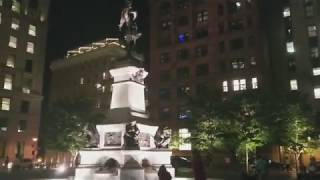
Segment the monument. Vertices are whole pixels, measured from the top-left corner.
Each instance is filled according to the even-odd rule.
[[[112,85],[112,94],[109,112],[104,123],[96,126],[99,138],[96,146],[89,147],[84,149],[79,152],[79,164],[75,172],[75,180],[158,180],[157,171],[161,165],[164,165],[174,178],[174,170],[170,163],[172,152],[167,148],[170,141],[170,134],[168,130],[154,125],[146,113],[145,100],[145,89],[144,80],[148,74],[144,69],[140,59],[132,55],[132,49],[141,35],[138,31],[136,20],[138,13],[133,9],[131,0],[127,0],[126,5],[122,12],[119,27],[123,33],[127,51],[127,55],[121,59],[115,60],[111,69],[110,73],[114,81]]]

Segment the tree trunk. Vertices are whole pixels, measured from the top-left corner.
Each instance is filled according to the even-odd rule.
[[[248,175],[249,171],[249,154],[247,144],[245,147],[246,161],[246,172]]]

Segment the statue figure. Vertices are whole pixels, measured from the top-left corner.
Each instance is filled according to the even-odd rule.
[[[166,127],[159,127],[154,137],[154,140],[156,148],[169,148],[169,146],[171,139],[170,129],[169,129]]]
[[[85,126],[84,131],[87,137],[88,141],[88,143],[86,147],[91,148],[97,148],[99,143],[99,135],[96,129],[93,125],[86,125],[86,128]]]
[[[127,124],[126,127],[126,131],[124,137],[124,149],[129,150],[138,150],[140,149],[139,145],[138,136],[140,132],[136,124],[136,121],[134,121],[132,122]]]
[[[136,44],[136,40],[140,38],[142,34],[140,33],[138,33],[138,27],[136,21],[138,14],[138,12],[134,10],[133,9],[131,0],[126,0],[126,6],[122,11],[121,13],[121,17],[119,27],[120,31],[124,31],[125,36],[124,38],[127,43],[127,44],[129,51],[131,50],[132,46]]]

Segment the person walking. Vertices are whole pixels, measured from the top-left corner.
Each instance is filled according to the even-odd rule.
[[[171,174],[167,171],[165,166],[163,165],[161,165],[159,169],[158,174],[159,180],[171,180],[172,178]]]

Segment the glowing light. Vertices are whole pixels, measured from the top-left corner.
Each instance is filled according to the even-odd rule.
[[[66,171],[66,166],[63,164],[62,164],[57,168],[57,172],[62,173]]]
[[[38,140],[38,138],[32,138],[33,143],[34,142],[37,142]]]

